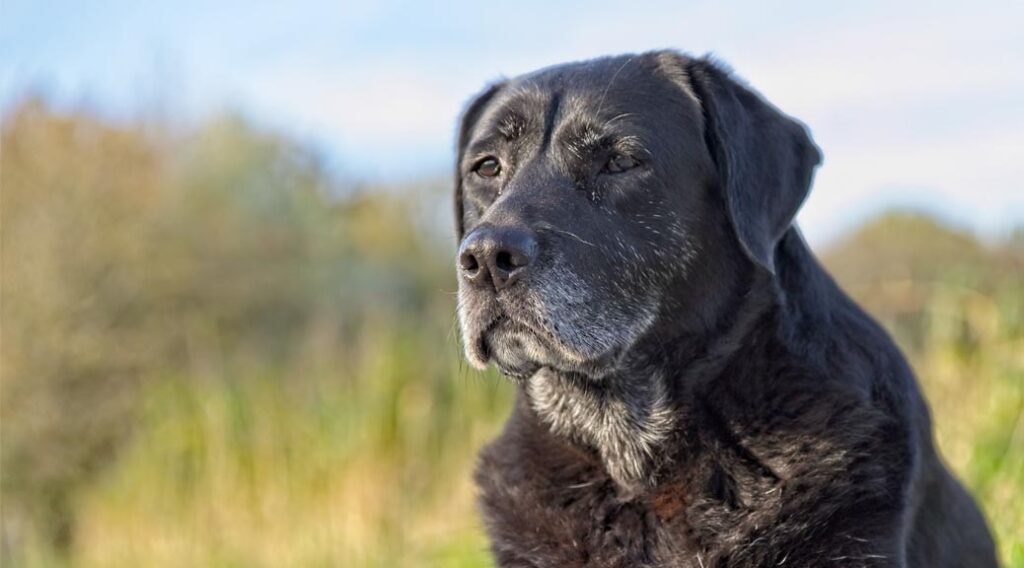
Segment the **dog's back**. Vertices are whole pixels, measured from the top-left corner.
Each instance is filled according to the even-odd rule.
[[[901,550],[909,567],[961,568],[998,566],[994,544],[983,515],[973,499],[948,469],[935,447],[930,412],[919,385],[904,357],[887,333],[866,313],[838,288],[802,242],[792,236],[780,244],[779,255],[787,258],[782,263],[798,268],[790,281],[780,277],[787,299],[796,304],[818,304],[802,310],[818,311],[825,319],[842,315],[832,330],[838,340],[850,345],[861,344],[860,364],[875,396],[890,399],[894,415],[906,422],[907,431],[912,437],[910,449],[916,457],[911,469]]]

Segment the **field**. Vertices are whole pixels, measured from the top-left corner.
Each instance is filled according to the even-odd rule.
[[[443,180],[404,187],[367,188],[327,171],[314,150],[229,115],[181,131],[153,118],[118,123],[84,111],[57,111],[30,97],[4,116],[0,175],[2,416],[2,536],[0,564],[11,566],[490,566],[469,476],[476,450],[500,428],[514,392],[498,375],[468,370],[460,360],[454,317],[453,243],[448,229],[448,190]],[[922,214],[894,212],[879,217],[819,253],[844,287],[885,324],[911,359],[932,404],[940,446],[948,462],[981,501],[999,540],[1004,564],[1024,568],[1024,230],[990,243]]]

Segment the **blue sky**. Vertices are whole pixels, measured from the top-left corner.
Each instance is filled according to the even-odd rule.
[[[6,107],[28,89],[42,92],[61,105],[87,105],[114,116],[129,116],[155,104],[193,121],[225,109],[238,109],[257,121],[317,145],[346,174],[367,180],[397,182],[448,173],[455,117],[467,99],[489,81],[555,63],[613,53],[672,47],[699,54],[712,51],[780,108],[808,123],[826,158],[799,221],[812,243],[827,241],[875,211],[892,206],[923,208],[986,235],[998,235],[1024,222],[1024,36],[1024,2],[960,2],[591,2],[574,5],[532,0],[483,4],[476,2],[204,2],[189,0],[170,2],[3,0],[0,4],[0,103]]]

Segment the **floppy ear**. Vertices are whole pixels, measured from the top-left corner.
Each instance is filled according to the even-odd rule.
[[[705,139],[716,165],[733,228],[746,254],[759,265],[774,273],[774,253],[776,245],[790,227],[799,208],[808,194],[815,167],[822,161],[820,152],[801,123],[787,116],[749,89],[738,83],[712,62],[702,58],[691,62],[687,69],[693,89],[702,106],[705,120]]]
[[[460,121],[458,130],[457,153],[454,176],[455,189],[454,194],[454,209],[457,240],[461,241],[464,234],[464,212],[461,165],[464,157],[464,153],[471,133],[483,110],[498,91],[504,86],[504,82],[499,82],[489,86],[470,101],[463,112]]]

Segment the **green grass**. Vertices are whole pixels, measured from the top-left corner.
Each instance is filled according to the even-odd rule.
[[[114,468],[81,497],[78,521],[80,536],[72,555],[80,565],[366,566],[485,565],[486,548],[474,510],[469,476],[474,450],[497,429],[511,390],[491,377],[461,376],[449,349],[433,378],[411,364],[428,353],[396,337],[377,337],[374,350],[359,361],[339,361],[333,367],[347,372],[322,371],[297,381],[287,373],[267,372],[235,377],[229,372],[199,381],[169,376],[145,393],[145,412],[135,439]],[[449,385],[436,381],[443,373]]]

